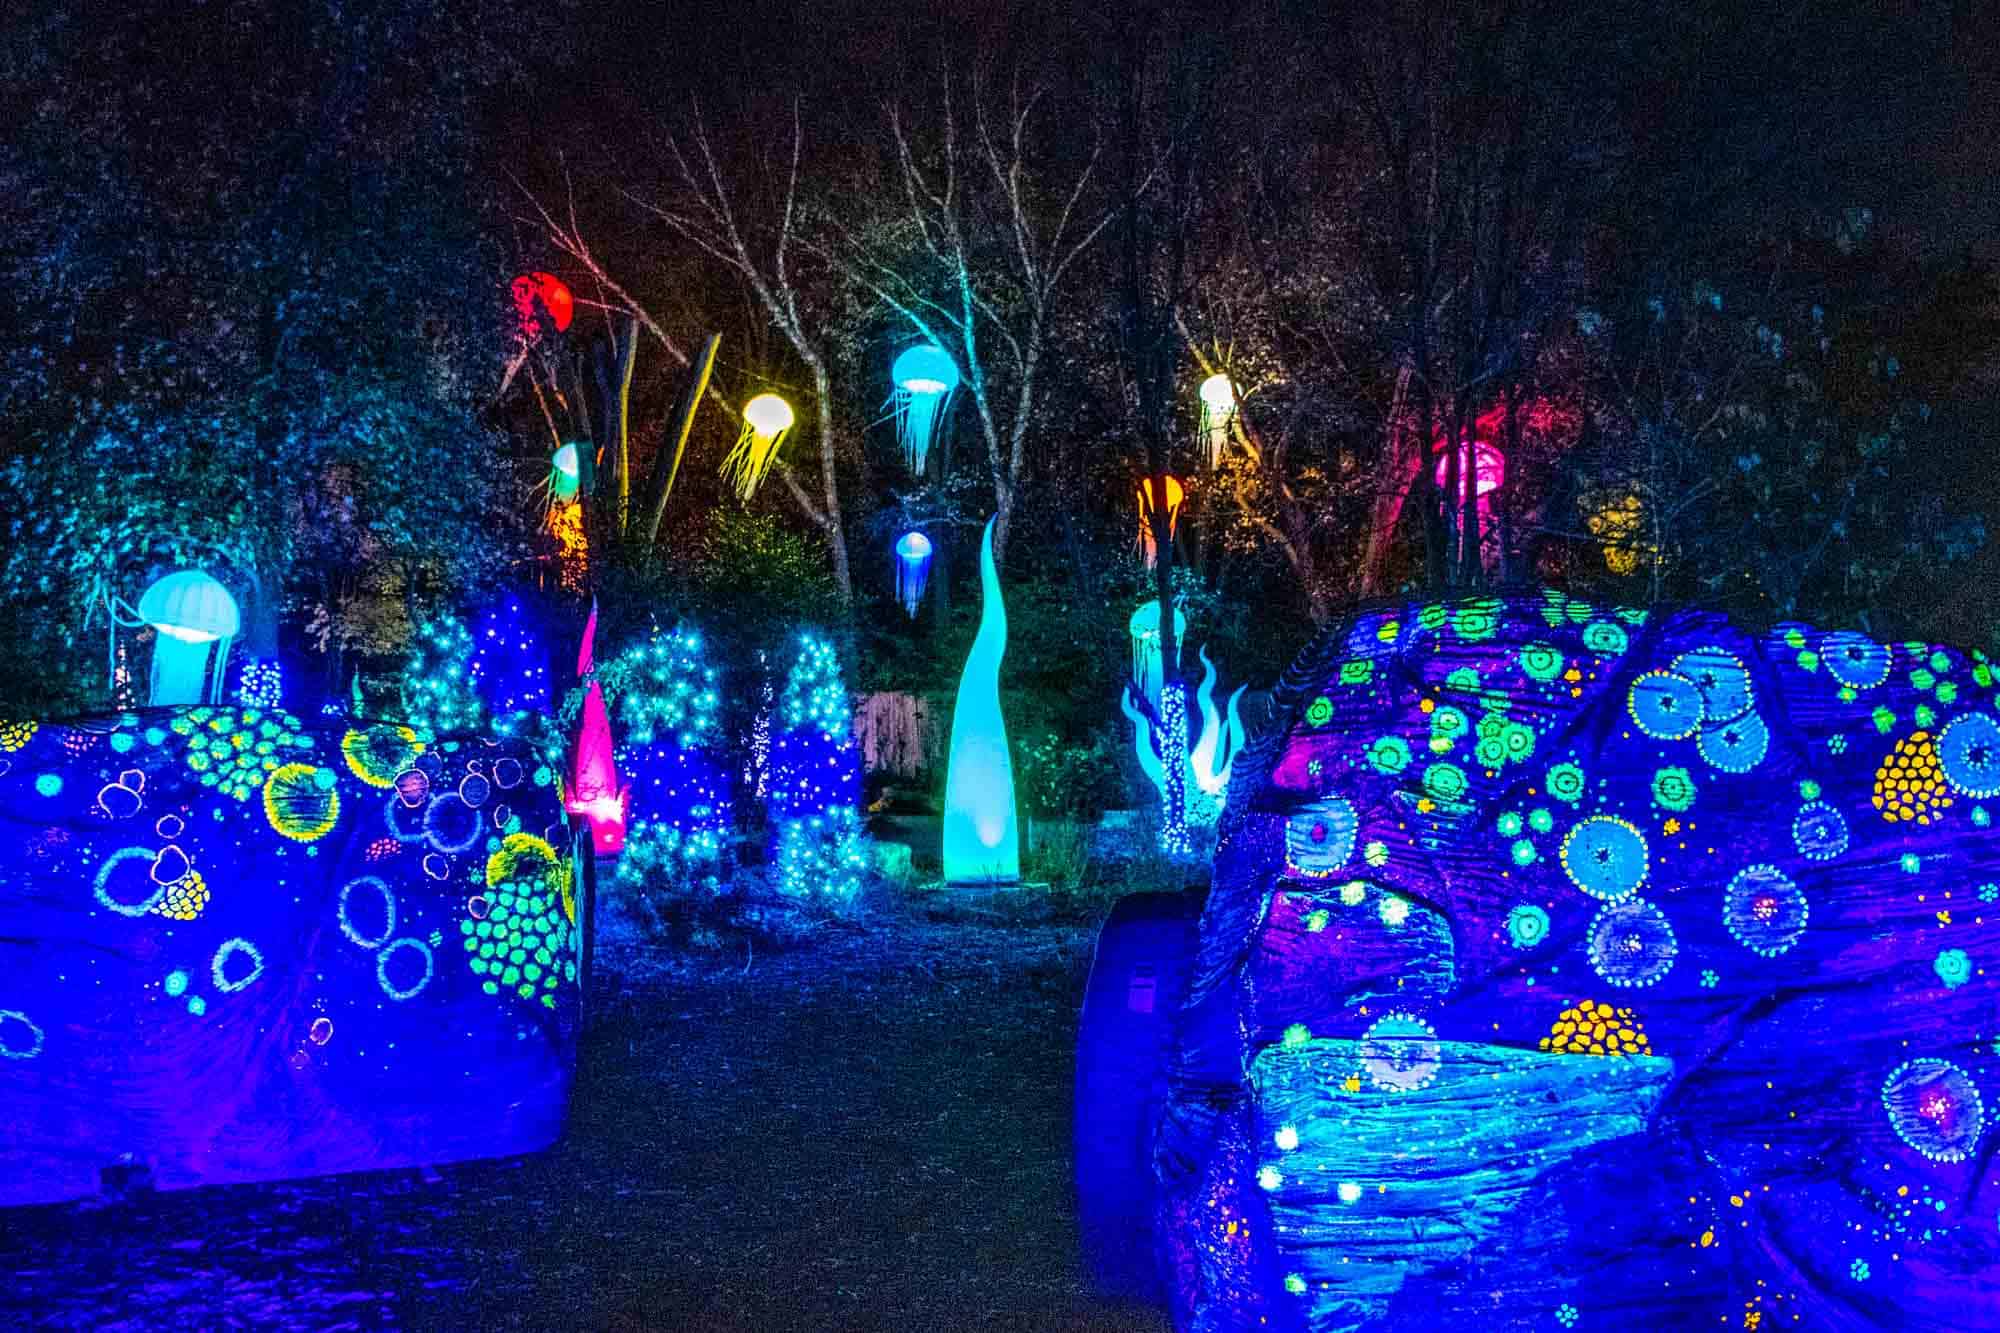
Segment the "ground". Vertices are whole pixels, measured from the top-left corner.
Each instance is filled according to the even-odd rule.
[[[1162,1316],[1095,1300],[1078,1266],[1068,1147],[1075,1019],[1102,902],[914,894],[818,932],[809,945],[774,954],[733,943],[707,955],[630,948],[605,950],[565,1141],[543,1156],[262,1187],[219,1188],[0,1214],[0,1326],[158,1328],[364,1327],[759,1330],[1088,1330],[1159,1333]]]

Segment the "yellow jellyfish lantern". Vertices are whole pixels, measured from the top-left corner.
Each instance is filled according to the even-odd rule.
[[[745,502],[752,498],[775,460],[783,440],[796,421],[792,407],[776,394],[764,393],[750,399],[743,408],[743,425],[734,447],[722,462],[721,473]]]
[[[1228,440],[1230,428],[1237,410],[1237,398],[1232,382],[1226,374],[1216,373],[1205,379],[1198,389],[1201,406],[1201,434],[1206,450],[1207,465],[1212,470],[1217,467]]]

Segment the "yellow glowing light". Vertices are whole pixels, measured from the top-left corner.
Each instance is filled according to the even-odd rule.
[[[744,418],[756,433],[766,436],[775,436],[791,428],[795,422],[793,410],[785,400],[774,394],[766,393],[755,396],[746,403],[743,413]]]

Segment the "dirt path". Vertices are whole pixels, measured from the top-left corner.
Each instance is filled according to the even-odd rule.
[[[0,1324],[9,1327],[370,1327],[766,1330],[1162,1330],[1154,1312],[1104,1307],[1088,1294],[1077,1266],[1068,1156],[1071,1044],[1094,925],[1080,914],[1029,921],[903,905],[788,954],[693,961],[662,954],[609,954],[596,1021],[583,1051],[568,1138],[541,1158],[443,1167],[438,1179],[404,1172],[284,1186],[204,1190],[121,1203],[0,1212]]]

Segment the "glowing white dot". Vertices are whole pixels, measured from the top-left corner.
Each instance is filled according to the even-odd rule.
[[[1299,1144],[1299,1136],[1296,1128],[1290,1125],[1284,1125],[1279,1128],[1274,1136],[1276,1145],[1281,1151],[1291,1151],[1296,1150]]]
[[[1337,1188],[1337,1193],[1340,1200],[1344,1203],[1356,1203],[1361,1196],[1362,1190],[1358,1184],[1351,1182],[1341,1182]]]
[[[1257,1177],[1258,1184],[1265,1190],[1270,1191],[1278,1189],[1283,1182],[1283,1176],[1275,1166],[1266,1165],[1260,1168]]]

